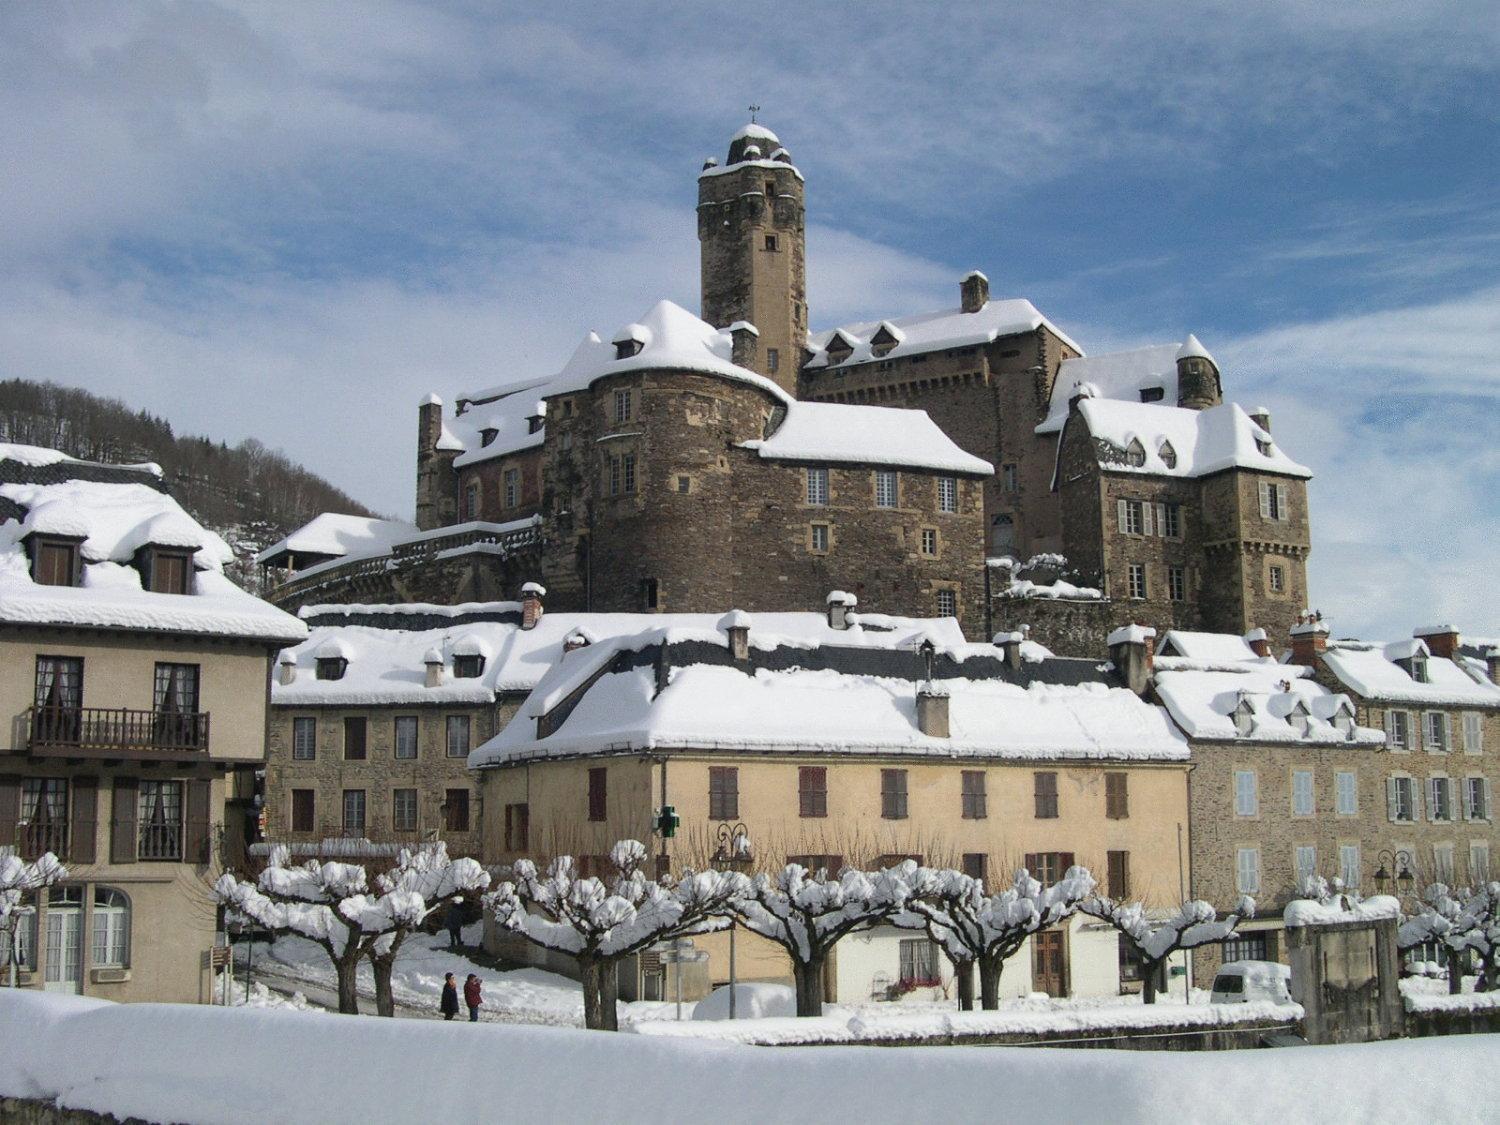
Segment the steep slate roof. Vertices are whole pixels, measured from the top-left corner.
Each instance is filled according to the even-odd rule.
[[[1254,422],[1238,404],[1230,402],[1202,410],[1088,397],[1078,403],[1078,414],[1091,435],[1121,450],[1122,460],[1100,460],[1109,471],[1180,477],[1201,477],[1232,468],[1245,468],[1299,478],[1311,478],[1311,470],[1289,459],[1266,431]],[[1133,440],[1139,440],[1146,454],[1143,466],[1125,464],[1123,454]],[[1169,441],[1177,461],[1170,467],[1161,457],[1162,442]],[[1270,452],[1261,453],[1256,442],[1270,442]]]
[[[1139,402],[1142,389],[1159,388],[1163,391],[1161,402],[1175,407],[1178,396],[1176,355],[1179,347],[1175,344],[1160,344],[1124,351],[1064,359],[1053,385],[1047,418],[1035,428],[1037,433],[1058,433],[1068,417],[1070,400],[1079,384],[1089,384],[1096,398]]]
[[[1405,641],[1387,645],[1346,640],[1329,641],[1323,660],[1326,667],[1350,690],[1367,699],[1418,704],[1500,707],[1500,687],[1487,679],[1483,673],[1449,659],[1430,656],[1424,642]],[[1414,650],[1426,656],[1428,683],[1418,682],[1399,661],[1408,661]]]
[[[1026,333],[1044,325],[1075,351],[1081,349],[1025,299],[999,299],[990,301],[975,313],[965,313],[961,307],[846,325],[809,337],[808,343],[814,354],[803,367],[810,369],[851,366],[874,359],[892,359],[939,350],[990,343],[1001,337]],[[883,325],[893,326],[901,342],[879,358],[873,352],[870,341]],[[826,349],[835,333],[842,333],[854,342],[854,352],[840,363],[833,363]]]
[[[265,565],[287,554],[320,555],[335,558],[362,557],[387,552],[394,542],[416,533],[416,527],[404,521],[330,513],[323,513],[257,554],[256,561]]]
[[[0,445],[0,517],[0,622],[222,636],[287,643],[306,636],[306,628],[293,617],[240,590],[223,573],[223,565],[234,556],[225,541],[193,520],[163,488],[157,466],[112,466],[77,461],[55,451],[35,447]],[[80,541],[82,583],[79,587],[40,585],[32,581],[26,538],[32,532],[65,535]],[[193,551],[192,592],[186,595],[145,591],[134,560],[140,548],[150,545],[184,548]]]

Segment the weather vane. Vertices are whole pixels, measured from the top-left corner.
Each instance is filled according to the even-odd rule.
[[[751,114],[751,122],[755,123],[757,114],[761,108],[759,104],[753,104],[748,107]]]

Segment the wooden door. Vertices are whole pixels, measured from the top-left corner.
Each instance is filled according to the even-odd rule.
[[[1068,979],[1065,933],[1060,930],[1046,930],[1032,936],[1033,949],[1032,990],[1046,992],[1049,996],[1064,997],[1068,995]]]

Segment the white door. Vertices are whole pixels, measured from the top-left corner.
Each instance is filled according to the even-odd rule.
[[[82,964],[82,926],[83,912],[80,903],[65,902],[54,905],[50,904],[46,914],[45,987],[47,991],[77,993],[81,992]]]

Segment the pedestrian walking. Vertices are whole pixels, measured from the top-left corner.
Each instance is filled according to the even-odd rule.
[[[468,1007],[470,1022],[478,1022],[479,1009],[482,1004],[482,998],[481,993],[482,983],[478,975],[470,973],[467,978],[464,988],[465,1001]]]
[[[450,972],[445,974],[445,979],[441,994],[440,1009],[445,1021],[451,1021],[458,1013],[459,1009],[458,994],[454,974]]]
[[[450,900],[445,917],[445,922],[450,938],[449,949],[462,949],[462,936],[461,932],[464,922],[463,899],[459,896],[455,896]]]

